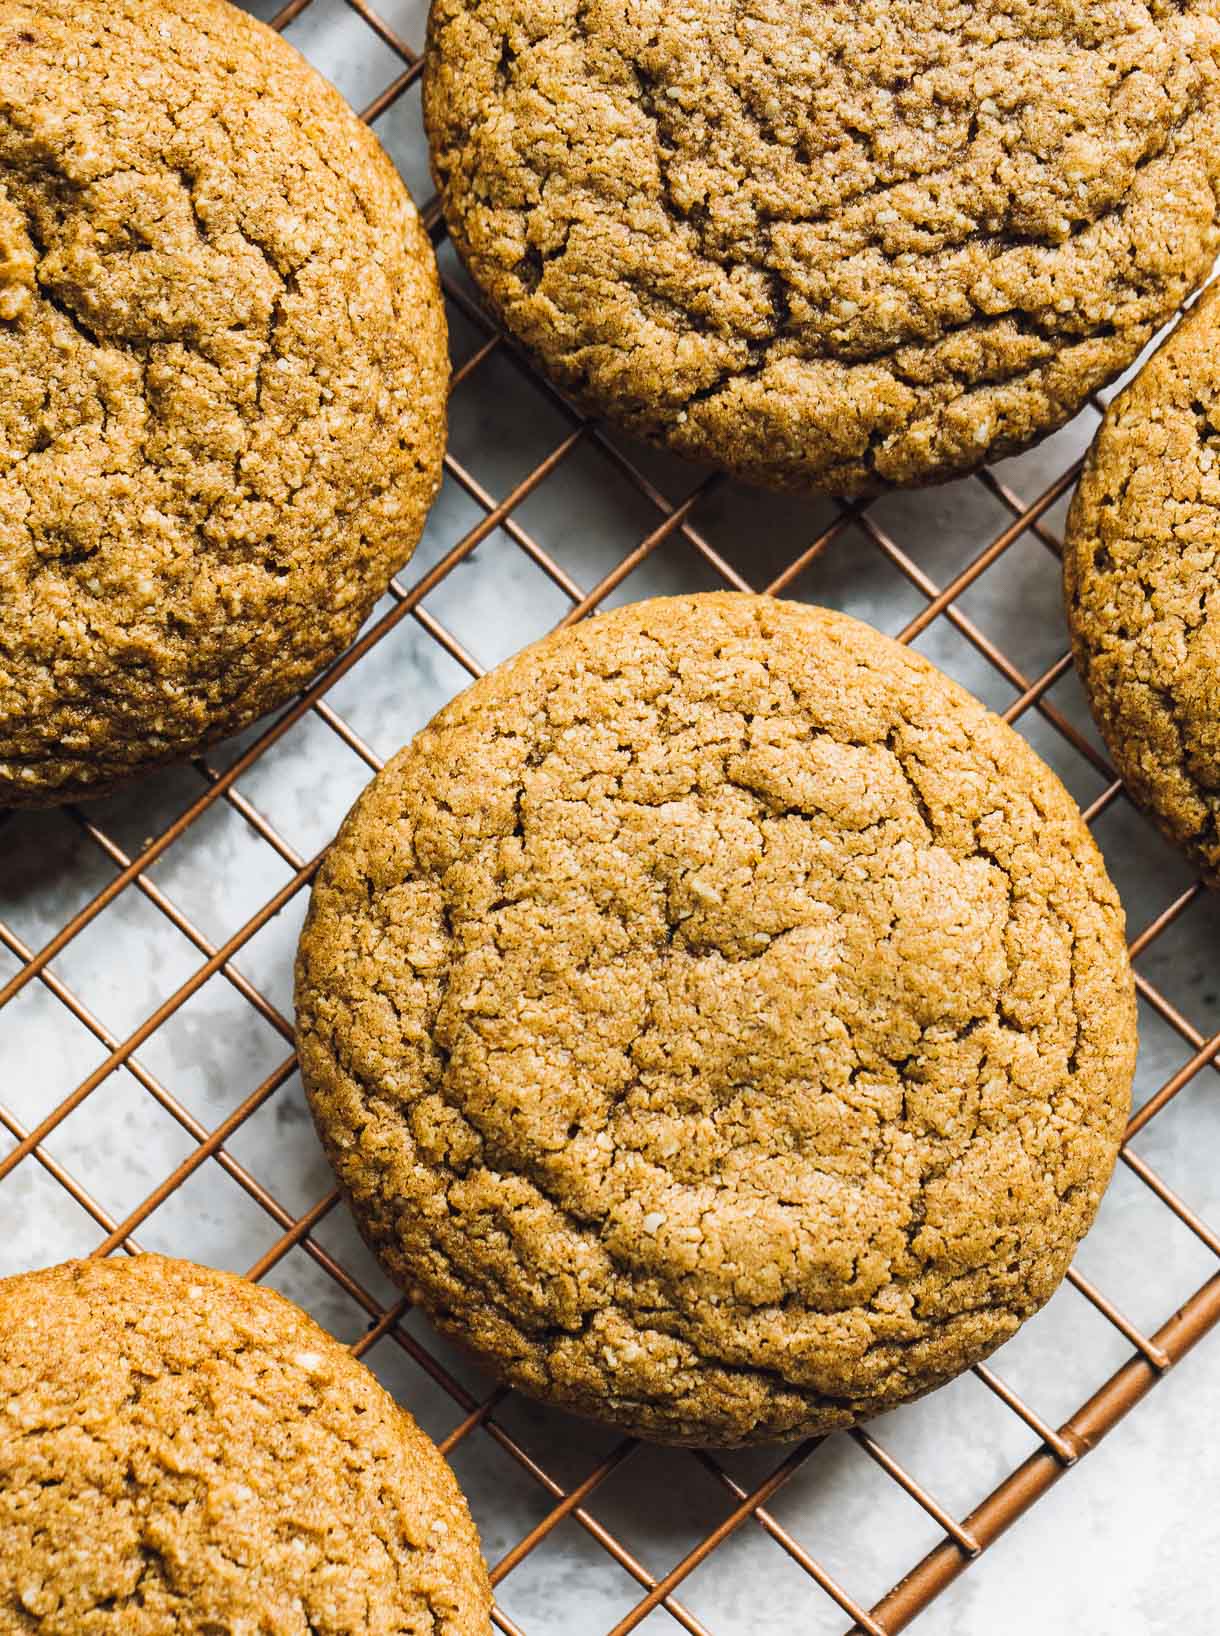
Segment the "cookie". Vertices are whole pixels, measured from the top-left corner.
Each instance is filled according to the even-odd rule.
[[[921,657],[840,613],[759,597],[717,593],[630,605],[543,640],[478,681],[386,766],[357,803],[321,868],[297,958],[297,1030],[303,1073],[318,1129],[367,1241],[411,1297],[523,1391],[664,1442],[736,1444],[822,1433],[916,1397],[988,1354],[1053,1293],[1096,1210],[1122,1135],[1133,1073],[1135,1008],[1119,903],[1074,802],[1019,736]]]
[[[435,1448],[357,1360],[288,1301],[240,1279],[184,1262],[144,1254],[132,1260],[79,1262],[0,1281],[0,1630],[55,1636],[213,1636],[219,1632],[308,1632],[331,1636],[489,1636],[491,1596],[474,1529],[452,1473]]]
[[[285,701],[343,649],[414,546],[440,478],[448,371],[446,330],[432,248],[406,192],[372,134],[287,42],[223,0],[7,0],[0,18],[0,651],[0,805],[44,804],[102,792],[139,770],[191,754]]]
[[[1130,793],[1215,884],[1220,880],[1220,573],[1216,566],[1220,498],[1220,294],[1213,286],[1108,409],[1091,449],[1069,513],[1065,544],[1065,595],[1074,656],[1100,730]]]
[[[1220,172],[1220,9],[1215,0],[942,4],[937,0],[772,0],[749,8],[723,0],[547,0],[434,0],[424,101],[436,176],[453,240],[501,320],[585,406],[664,446],[773,488],[856,493],[950,478],[1027,445],[1069,420],[1091,392],[1121,372],[1207,271],[1217,250],[1216,193]]]

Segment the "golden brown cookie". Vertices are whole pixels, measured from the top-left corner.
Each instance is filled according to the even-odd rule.
[[[271,1636],[489,1636],[491,1596],[473,1525],[451,1472],[434,1447],[366,1369],[301,1311],[268,1289],[189,1263],[143,1254],[135,1259],[80,1262],[0,1281],[0,1632],[64,1636]]]
[[[1069,514],[1064,556],[1066,601],[1074,654],[1099,727],[1130,793],[1215,882],[1220,879],[1220,529],[1220,292],[1213,286],[1108,410],[1095,439]]]
[[[402,184],[368,129],[285,41],[223,0],[5,0],[0,18],[0,805],[52,802],[100,792],[138,770],[190,754],[280,704],[341,651],[413,548],[440,478],[448,368],[445,325],[432,249]]]
[[[795,603],[723,593],[633,604],[548,638],[476,682],[390,763],[354,807],[318,876],[297,963],[297,1018],[302,1067],[319,1131],[368,1242],[414,1299],[524,1391],[664,1441],[732,1444],[823,1432],[920,1395],[987,1354],[1052,1294],[1093,1216],[1112,1168],[1129,1101],[1135,1042],[1134,999],[1119,902],[1073,801],[1020,737],[925,660],[849,617]]]
[[[535,351],[563,387],[640,435],[759,483],[787,489],[852,492],[945,479],[1024,446],[1067,421],[1092,391],[1119,373],[1206,273],[1217,250],[1216,192],[1220,171],[1219,0],[990,0],[950,6],[939,0],[773,0],[747,7],[730,0],[434,0],[424,100],[434,165],[452,238],[503,322]]]

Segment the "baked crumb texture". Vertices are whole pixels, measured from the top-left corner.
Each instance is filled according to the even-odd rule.
[[[452,237],[501,319],[579,400],[666,447],[774,488],[854,493],[950,478],[1027,445],[1070,419],[1091,392],[1118,374],[1206,273],[1215,255],[1220,133],[1220,0],[819,0],[434,0],[424,98],[436,175]]]
[[[664,1442],[736,1444],[824,1432],[921,1395],[989,1353],[1052,1294],[1099,1205],[1128,1111],[1135,1045],[1134,999],[1119,902],[1073,801],[1021,738],[920,657],[846,616],[798,604],[722,593],[629,605],[542,641],[473,685],[388,765],[357,803],[319,873],[297,963],[298,1036],[304,1076],[320,1133],[366,1237],[390,1273],[437,1321],[525,1391]]]
[[[298,1309],[270,1291],[189,1263],[144,1254],[132,1260],[73,1263],[0,1281],[0,1633],[73,1636],[489,1636],[491,1595],[473,1526],[451,1471],[427,1438],[359,1362]]]
[[[448,365],[444,319],[432,250],[404,188],[373,137],[341,99],[283,39],[222,0],[4,0],[0,23],[0,805],[51,802],[100,792],[140,769],[187,755],[283,702],[342,649],[413,548],[440,478]]]
[[[1075,657],[1099,727],[1130,793],[1215,884],[1220,878],[1220,575],[1217,570],[1220,499],[1220,301],[1211,289],[1109,409],[1097,434],[1069,515],[1064,562],[1066,599]]]

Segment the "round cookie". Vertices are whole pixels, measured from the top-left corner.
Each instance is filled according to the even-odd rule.
[[[523,1390],[661,1441],[734,1444],[824,1432],[918,1396],[986,1355],[1052,1294],[1093,1217],[1114,1162],[1129,1102],[1135,1042],[1134,999],[1119,903],[1077,809],[1054,776],[1013,731],[923,659],[850,618],[800,604],[722,593],[630,605],[545,639],[477,682],[387,765],[354,807],[318,875],[297,962],[297,1039],[314,1118],[364,1235],[387,1269],[437,1321]]]
[[[945,5],[942,0],[772,0],[748,8],[726,0],[434,0],[424,106],[447,222],[460,253],[501,319],[586,406],[673,450],[774,488],[854,493],[948,478],[1022,447],[1064,423],[1095,389],[1119,373],[1208,270],[1217,248],[1220,10],[1217,0],[1031,0]]]
[[[445,324],[432,248],[402,184],[370,132],[286,41],[223,0],[7,0],[0,18],[0,691],[0,805],[42,804],[99,793],[139,770],[194,753],[286,700],[341,651],[414,547],[441,476],[448,366]]]
[[[1098,724],[1130,793],[1215,884],[1220,878],[1220,530],[1217,525],[1220,485],[1220,291],[1212,287],[1108,409],[1089,453],[1069,514],[1064,553],[1065,595],[1074,656]]]
[[[488,1636],[491,1596],[473,1525],[452,1473],[434,1447],[361,1364],[290,1302],[240,1279],[184,1262],[144,1254],[132,1260],[79,1262],[0,1281],[0,1629],[52,1636],[215,1636],[219,1632],[306,1632],[319,1636]]]

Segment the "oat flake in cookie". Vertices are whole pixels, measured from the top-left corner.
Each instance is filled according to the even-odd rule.
[[[429,1440],[364,1367],[299,1309],[270,1291],[190,1263],[143,1254],[133,1259],[77,1262],[0,1281],[0,1632],[58,1636],[296,1636],[490,1636],[490,1589],[470,1516],[450,1469]]]
[[[636,433],[757,483],[788,489],[852,492],[945,479],[1026,445],[1067,421],[1092,391],[1119,373],[1206,272],[1217,250],[1216,189],[1220,165],[1219,0],[818,0],[434,0],[424,100],[436,175],[454,242],[504,323],[533,349],[563,387]]]
[[[750,596],[714,595],[648,601],[590,620],[526,650],[459,696],[373,781],[345,823],[316,882],[297,969],[298,1037],[305,1080],[320,1133],[370,1246],[437,1322],[524,1391],[663,1441],[734,1444],[822,1432],[918,1396],[985,1356],[1051,1295],[1092,1219],[1114,1162],[1129,1102],[1135,1043],[1134,997],[1118,900],[1075,804],[1020,737],[926,661],[858,622],[825,610]]]
[[[141,769],[190,754],[286,700],[344,647],[415,544],[440,477],[448,364],[444,320],[432,250],[408,196],[374,138],[339,97],[284,40],[223,0],[6,0],[0,10],[0,805],[59,801],[102,791]]]

